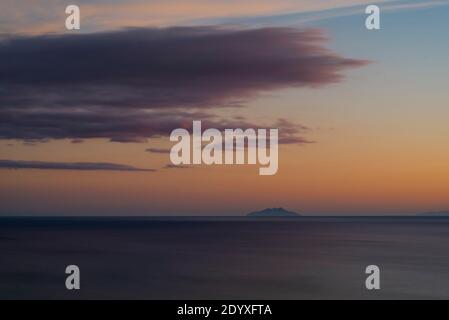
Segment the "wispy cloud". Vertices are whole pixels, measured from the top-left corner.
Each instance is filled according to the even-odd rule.
[[[125,27],[164,27],[176,25],[193,25],[205,18],[227,18],[275,15],[284,14],[290,12],[305,12],[325,10],[350,6],[358,4],[369,4],[371,0],[334,0],[330,1],[304,0],[256,0],[181,0],[138,0],[116,1],[92,0],[88,1],[78,0],[73,3],[80,5],[82,17],[82,27],[81,32],[94,32],[115,29]],[[38,5],[30,5],[29,0],[2,0],[2,6],[0,12],[0,31],[11,33],[42,34],[47,33],[62,33],[66,31],[64,27],[65,9],[68,3],[63,0],[40,0]]]
[[[410,1],[394,1],[384,5],[382,7],[389,11],[406,10],[411,9],[430,8],[447,5],[449,5],[449,1],[447,0],[430,0],[422,1],[418,0]]]
[[[94,162],[56,162],[34,161],[12,160],[0,160],[0,168],[7,169],[31,169],[54,170],[70,170],[93,171],[103,170],[112,171],[127,171],[150,172],[157,171],[154,169],[147,169],[137,168],[132,166],[112,163]]]
[[[370,4],[380,4],[385,11],[427,8],[448,4],[448,0],[336,0],[328,1],[306,0],[257,0],[182,0],[150,0],[107,1],[97,0],[88,1],[78,0],[82,14],[82,28],[79,32],[88,33],[110,30],[127,27],[167,27],[177,25],[193,25],[232,23],[250,23],[254,25],[265,25],[264,21],[272,21],[271,26],[276,25],[275,21],[282,25],[287,21],[292,22],[292,17],[296,16],[296,21],[308,22],[362,13],[362,9]],[[60,0],[39,0],[39,6],[30,5],[28,0],[2,0],[2,10],[0,10],[0,36],[14,34],[33,34],[66,33],[64,25],[66,1]]]
[[[251,15],[243,17],[231,17],[215,19],[204,19],[201,23],[210,24],[229,24],[248,25],[260,27],[269,26],[276,26],[280,27],[285,26],[301,26],[313,24],[315,22],[337,18],[365,14],[365,9],[368,4],[374,4],[378,5],[383,13],[413,10],[425,9],[449,5],[449,0],[394,0],[380,1],[376,1],[353,3],[352,5],[329,7],[316,10],[293,10],[287,13],[274,13],[267,15]]]

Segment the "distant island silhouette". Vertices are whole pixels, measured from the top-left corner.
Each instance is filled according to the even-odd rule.
[[[260,211],[252,212],[246,215],[249,217],[297,217],[301,216],[301,215],[295,212],[289,211],[282,208],[267,208]]]
[[[441,211],[427,212],[419,213],[418,216],[445,216],[449,217],[449,210],[444,210],[446,211]]]

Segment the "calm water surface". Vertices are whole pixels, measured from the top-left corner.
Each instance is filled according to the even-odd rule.
[[[87,298],[92,299],[317,299],[412,299],[449,299],[449,218],[410,217],[402,218],[301,217],[281,219],[239,218],[0,218],[0,299],[24,298],[57,299]],[[376,263],[381,269],[381,290],[368,292],[365,288],[365,266]],[[69,291],[65,289],[65,267],[71,263],[81,268],[81,291]]]

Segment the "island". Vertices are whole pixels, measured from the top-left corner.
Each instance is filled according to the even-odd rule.
[[[267,208],[260,211],[258,211],[247,214],[248,217],[297,217],[301,216],[301,215],[295,212],[289,211],[282,208]]]
[[[439,217],[449,217],[449,210],[445,210],[447,211],[441,211],[427,212],[419,213],[418,216],[422,216]]]

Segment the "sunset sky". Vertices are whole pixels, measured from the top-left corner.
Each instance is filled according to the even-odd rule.
[[[76,1],[40,0],[38,6],[23,0],[0,0],[0,215],[240,215],[267,207],[282,207],[305,214],[324,215],[412,214],[424,211],[449,210],[449,1],[375,1],[381,9],[381,30],[374,31],[365,29],[365,7],[374,2],[361,0],[260,0],[192,0],[178,1],[108,0]],[[201,120],[212,128],[279,127],[279,170],[275,176],[259,176],[257,165],[171,167],[168,151],[172,145],[168,136],[173,129],[190,126],[193,120]],[[81,8],[81,30],[72,32],[65,29],[65,6],[76,3]]]

